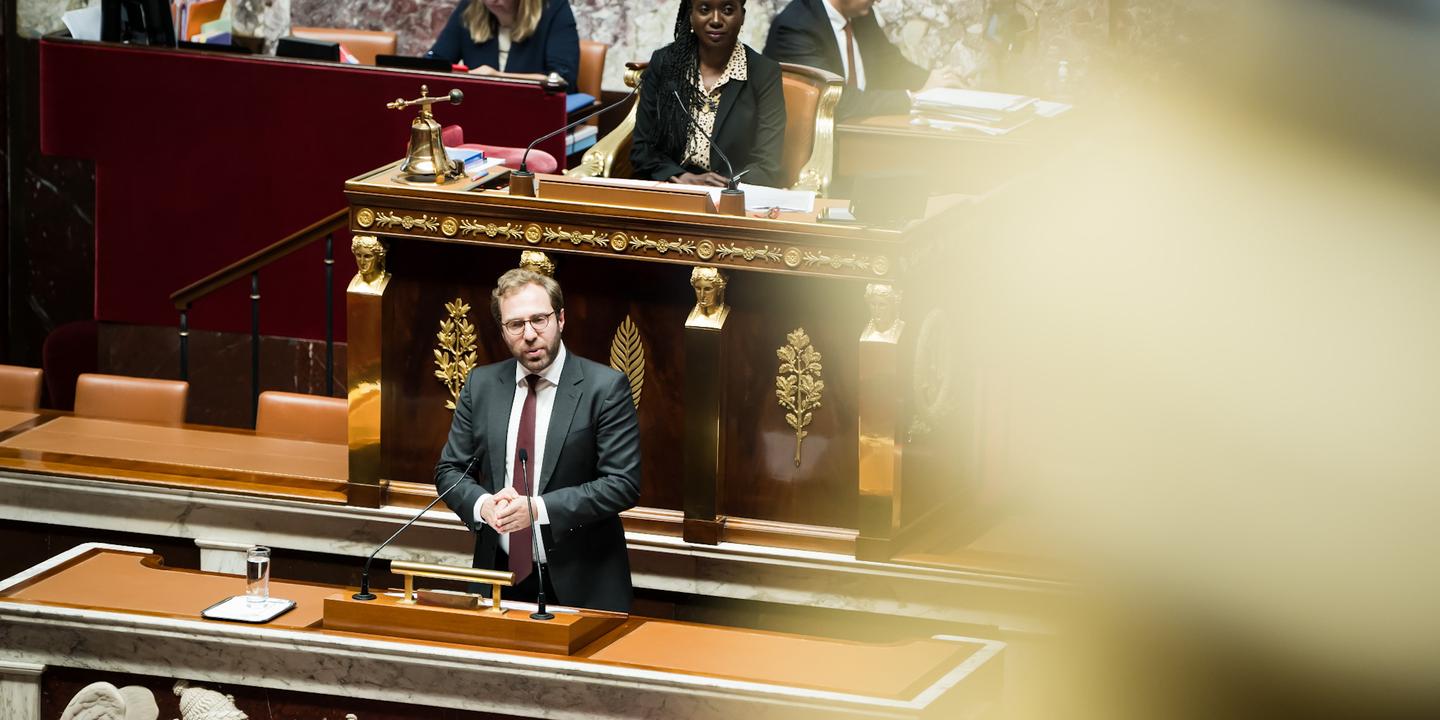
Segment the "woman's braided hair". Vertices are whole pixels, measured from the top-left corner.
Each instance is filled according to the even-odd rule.
[[[658,81],[657,115],[660,121],[658,138],[660,150],[672,157],[681,157],[686,151],[691,125],[687,117],[691,115],[691,109],[698,108],[704,99],[698,89],[696,80],[699,75],[698,40],[692,29],[690,17],[693,0],[680,0],[674,27],[674,40],[664,51],[664,65]],[[677,103],[675,96],[677,91],[684,105]]]

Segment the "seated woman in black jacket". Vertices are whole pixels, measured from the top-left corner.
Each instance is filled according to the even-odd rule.
[[[778,184],[786,118],[780,66],[737,40],[745,16],[744,0],[680,0],[673,43],[655,52],[642,79],[631,157],[636,177],[700,185],[723,186],[729,178],[724,156],[733,164],[733,171],[750,184],[773,185]]]
[[[559,74],[568,84],[568,92],[575,92],[579,61],[579,42],[575,19],[568,0],[461,0],[427,55],[454,63],[462,60],[472,73],[489,74],[499,71],[543,78],[551,72]]]

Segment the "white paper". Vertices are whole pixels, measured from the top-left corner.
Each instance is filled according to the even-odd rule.
[[[787,190],[772,187],[746,184],[742,182],[738,186],[745,194],[745,204],[747,212],[766,211],[776,207],[785,212],[813,212],[816,193],[812,191]],[[719,205],[722,188],[708,188],[714,202]]]
[[[1068,111],[1072,108],[1072,105],[1055,101],[1038,100],[1036,104],[1036,115],[1047,118],[1055,117]]]
[[[934,88],[914,94],[914,103],[917,107],[952,108],[961,109],[966,108],[1005,112],[1013,112],[1024,108],[1036,101],[1033,97],[1020,95],[968,89],[950,88]]]
[[[96,41],[100,40],[102,20],[101,4],[97,3],[90,8],[68,11],[62,15],[62,20],[69,31],[71,36],[76,39]]]

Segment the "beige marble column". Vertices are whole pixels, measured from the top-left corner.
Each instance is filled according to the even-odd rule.
[[[9,720],[41,720],[41,676],[45,666],[40,664],[12,661],[0,661],[0,717]]]

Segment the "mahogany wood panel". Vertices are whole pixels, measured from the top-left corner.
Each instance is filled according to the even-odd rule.
[[[857,453],[856,343],[867,318],[862,283],[755,273],[736,273],[731,276],[726,298],[732,308],[727,324],[725,403],[727,413],[723,420],[725,481],[720,494],[719,511],[722,515],[823,526],[855,528]],[[803,442],[801,466],[794,466],[795,436],[776,397],[777,349],[787,344],[787,334],[802,326],[822,357],[824,393]]]
[[[496,614],[485,610],[451,608],[420,604],[407,604],[393,596],[381,595],[372,601],[355,600],[347,593],[337,593],[324,599],[323,627],[327,629],[410,638],[565,655],[572,654],[624,623],[626,614],[586,610],[576,613],[557,611],[549,621],[530,619],[530,611],[511,609]]]

